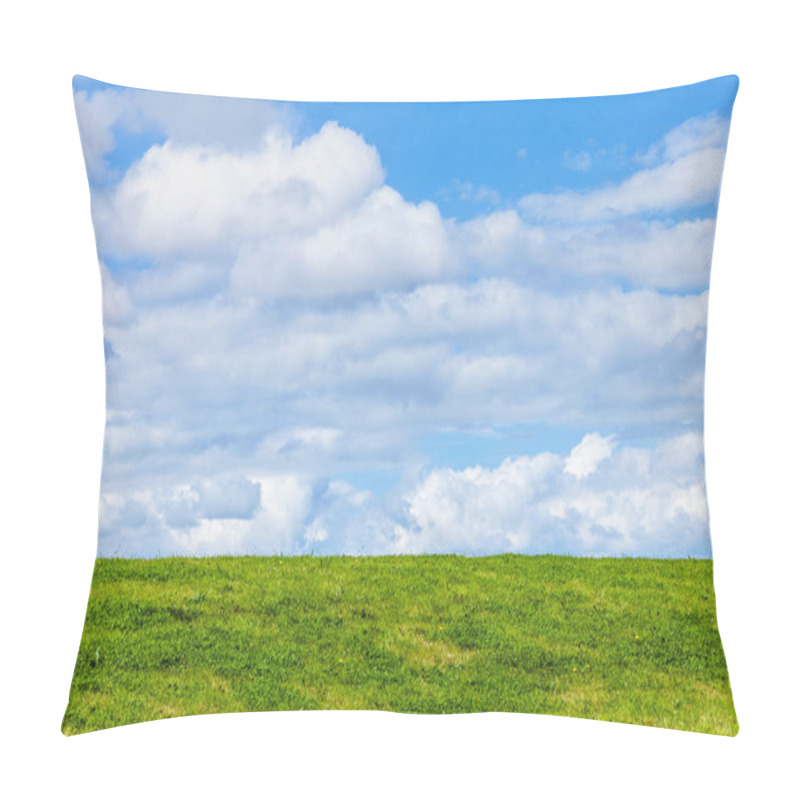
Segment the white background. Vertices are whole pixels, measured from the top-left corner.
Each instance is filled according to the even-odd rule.
[[[800,326],[797,236],[797,55],[789,2],[597,2],[529,3],[335,2],[86,2],[17,4],[0,22],[2,73],[2,271],[0,275],[0,433],[2,568],[2,788],[8,797],[271,796],[467,797],[532,795],[614,797],[787,796],[797,790],[797,587],[799,464],[797,353]],[[444,717],[338,712],[243,714],[154,722],[66,739],[59,731],[83,622],[95,549],[104,406],[100,284],[70,85],[72,73],[143,88],[295,100],[475,100],[621,93],[669,87],[736,72],[741,78],[726,163],[712,275],[707,392],[707,464],[719,620],[742,732],[734,739],[562,718],[502,714]]]

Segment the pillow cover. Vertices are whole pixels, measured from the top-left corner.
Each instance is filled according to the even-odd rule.
[[[102,276],[107,412],[96,566],[63,731],[70,734],[179,715],[274,709],[375,709],[429,713],[509,711],[564,715],[731,735],[738,730],[716,618],[703,454],[703,388],[709,273],[722,170],[737,77],[729,76],[693,85],[635,95],[553,100],[458,103],[288,103],[173,94],[124,88],[76,76],[73,86]]]

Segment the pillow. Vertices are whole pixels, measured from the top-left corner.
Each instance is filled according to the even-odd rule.
[[[635,95],[534,101],[433,103],[292,103],[172,94],[119,87],[76,76],[74,96],[88,178],[102,282],[107,405],[97,556],[87,613],[62,731],[71,734],[167,717],[218,712],[332,708],[431,713],[506,711],[561,715],[728,735],[739,731],[716,616],[703,453],[703,389],[710,260],[736,76]]]

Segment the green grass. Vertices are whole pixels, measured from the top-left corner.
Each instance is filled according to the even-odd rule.
[[[599,559],[508,555],[482,558],[450,556],[361,557],[233,557],[145,560],[99,559],[95,568],[85,626],[62,730],[67,735],[165,717],[222,712],[300,709],[374,709],[426,713],[505,711],[573,716],[729,735],[738,731],[725,660],[717,628],[711,561],[699,560]]]

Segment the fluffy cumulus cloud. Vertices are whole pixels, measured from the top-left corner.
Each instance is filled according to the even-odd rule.
[[[127,99],[116,89],[76,95],[90,178],[103,284],[108,400],[99,547],[102,555],[249,553],[553,552],[679,556],[709,554],[701,440],[707,288],[715,219],[700,211],[718,192],[727,126],[716,116],[692,118],[635,155],[625,178],[587,190],[528,194],[516,203],[458,177],[450,184],[487,211],[461,221],[445,217],[432,199],[411,201],[389,183],[379,150],[360,133],[332,120],[298,138],[294,107],[204,99],[214,110],[141,92]],[[466,442],[474,430],[502,431],[533,424],[571,431],[569,445],[551,452],[541,448],[459,468],[426,452],[424,441],[446,430]],[[120,160],[121,142],[151,132],[153,139],[129,164]],[[565,150],[564,169],[590,174],[592,154]],[[624,431],[649,431],[647,448],[630,444]],[[214,121],[197,127],[192,116]]]
[[[462,470],[436,469],[407,494],[408,520],[398,528],[397,546],[404,552],[455,552],[477,553],[514,552],[608,555],[657,555],[663,557],[710,556],[707,528],[707,510],[702,464],[702,442],[697,435],[682,435],[651,449],[622,448],[614,452],[611,440],[591,432],[565,458],[549,453],[508,459],[494,469],[478,466]],[[675,470],[675,460],[681,462],[682,469]]]
[[[316,134],[295,145],[287,132],[275,128],[268,131],[257,149],[237,154],[213,145],[179,145],[170,141],[154,146],[131,167],[119,183],[93,194],[93,212],[98,231],[99,250],[116,258],[235,257],[244,248],[274,235],[300,231],[313,232],[350,210],[382,183],[382,169],[376,149],[367,145],[359,135],[330,122]]]
[[[232,289],[238,296],[310,298],[402,287],[438,278],[446,272],[449,265],[447,236],[443,221],[436,206],[428,201],[418,205],[406,202],[394,189],[383,186],[364,197],[357,207],[349,209],[328,224],[320,225],[312,232],[293,233],[288,226],[282,233],[245,248],[234,266],[231,276]]]
[[[614,446],[613,437],[603,437],[596,433],[586,434],[583,439],[570,453],[564,466],[564,471],[577,478],[584,478],[595,472],[599,464],[611,456]]]

